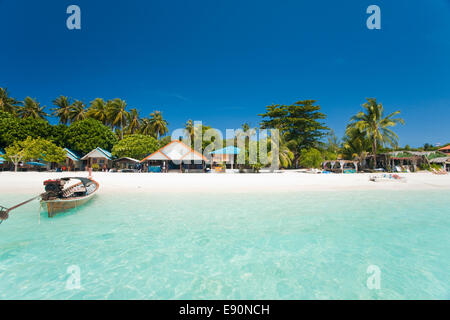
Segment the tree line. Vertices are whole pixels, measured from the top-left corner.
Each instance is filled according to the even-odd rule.
[[[101,98],[97,98],[90,102],[88,107],[84,102],[65,96],[60,96],[52,101],[54,107],[50,108],[51,112],[50,114],[45,111],[46,107],[41,105],[37,100],[27,96],[23,101],[10,97],[7,88],[0,88],[0,111],[6,112],[14,115],[22,119],[30,118],[46,120],[49,115],[56,117],[61,125],[67,125],[82,120],[90,118],[97,120],[114,130],[120,139],[123,139],[124,134],[133,134],[138,133],[153,136],[157,138],[164,135],[168,132],[168,123],[163,117],[162,112],[158,111],[154,111],[147,117],[141,118],[138,110],[134,108],[127,110],[127,103],[123,100],[118,98],[106,101]]]
[[[46,139],[61,147],[67,147],[74,151],[84,154],[98,146],[111,151],[117,155],[138,158],[169,142],[171,137],[164,137],[168,131],[168,124],[160,111],[154,111],[147,117],[141,117],[139,111],[135,108],[128,109],[127,103],[121,99],[105,100],[97,97],[87,105],[83,102],[66,96],[60,96],[53,100],[50,114],[36,99],[26,97],[22,102],[10,96],[6,88],[0,88],[0,147],[5,147],[17,141],[24,141],[29,137]],[[278,150],[280,166],[285,168],[316,167],[324,160],[347,159],[363,161],[369,154],[373,155],[374,167],[378,153],[389,149],[399,149],[398,136],[392,129],[399,124],[404,124],[404,120],[399,117],[400,110],[385,115],[384,106],[374,98],[367,98],[360,111],[350,118],[343,138],[339,139],[325,123],[326,117],[315,100],[302,100],[289,105],[276,104],[267,106],[265,112],[260,114],[262,120],[257,128],[264,129],[279,129],[280,135]],[[195,132],[203,133],[212,127],[203,125],[197,128],[192,120],[188,120],[184,126],[193,146],[193,137]],[[58,119],[59,125],[48,124],[47,116],[53,116]],[[245,122],[242,126],[242,131],[257,130]],[[251,141],[248,135],[244,135],[246,145],[259,142]],[[202,151],[212,140],[202,142]],[[426,144],[426,149],[433,149],[432,145]],[[236,145],[237,135],[233,144]],[[152,146],[147,148],[137,146]],[[269,156],[274,150],[269,150]],[[404,149],[411,149],[408,145]],[[270,142],[269,136],[266,142]]]

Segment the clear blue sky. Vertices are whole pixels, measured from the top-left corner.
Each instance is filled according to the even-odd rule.
[[[173,129],[180,127],[189,119],[200,120],[219,129],[240,127],[244,121],[256,126],[260,120],[257,114],[265,111],[265,106],[274,103],[291,103],[303,99],[316,99],[328,116],[326,123],[341,137],[348,119],[359,110],[366,97],[377,97],[388,111],[400,110],[407,124],[397,130],[401,144],[419,145],[450,142],[450,0],[415,1],[399,0],[308,1],[242,0],[141,1],[43,0],[38,1],[0,0],[1,60],[0,87],[8,87],[11,95],[20,99],[30,95],[48,107],[56,96],[65,95],[88,102],[97,97],[125,99],[129,106],[139,108],[143,117],[154,110],[161,110]],[[80,5],[82,13],[82,31],[69,31],[66,27],[66,7],[72,4]],[[373,3],[381,7],[382,30],[366,29],[366,8]]]

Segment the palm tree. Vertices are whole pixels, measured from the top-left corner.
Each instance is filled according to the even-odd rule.
[[[190,119],[186,122],[185,127],[185,129],[187,133],[190,137],[190,141],[193,142],[194,139],[195,129],[193,121]]]
[[[168,128],[167,127],[168,123],[167,121],[163,119],[162,112],[158,111],[154,111],[154,112],[150,114],[150,122],[153,129],[156,134],[157,138],[158,138],[164,135],[168,132]]]
[[[362,133],[357,129],[349,126],[346,131],[346,135],[343,139],[342,151],[344,158],[351,160],[351,159],[356,160],[363,164],[368,154],[367,150],[370,150],[372,146],[370,140]]]
[[[126,126],[128,118],[128,113],[126,110],[127,105],[125,101],[118,98],[113,100],[108,111],[109,113],[109,117],[111,125],[114,126],[118,127],[120,131],[120,138],[123,139],[123,130],[124,126]]]
[[[280,137],[278,146],[275,146],[276,149],[272,149],[268,154],[268,158],[270,162],[271,161],[273,152],[277,149],[278,153],[278,163],[281,167],[286,168],[290,167],[292,165],[294,158],[294,153],[290,150],[289,145],[290,144],[285,141],[284,137]]]
[[[78,121],[83,120],[87,118],[87,114],[86,105],[81,101],[76,100],[72,105],[69,115],[69,119],[71,123]]]
[[[6,112],[8,113],[15,114],[18,108],[21,103],[17,100],[11,97],[9,97],[9,94],[7,88],[0,88],[0,111]]]
[[[376,98],[367,98],[367,102],[361,106],[365,109],[352,117],[349,124],[348,129],[355,128],[365,135],[370,141],[372,146],[372,152],[374,156],[374,169],[376,166],[376,162],[377,150],[379,146],[389,145],[393,147],[398,146],[398,136],[388,127],[393,127],[399,123],[404,125],[404,120],[401,118],[393,118],[401,112],[399,111],[395,111],[384,118],[384,109],[381,103],[377,103]]]
[[[150,119],[148,118],[143,118],[141,121],[140,129],[140,133],[144,135],[148,135],[151,136],[156,137],[156,135]]]
[[[24,105],[19,109],[18,108],[18,113],[21,118],[25,118],[44,119],[48,114],[44,111],[45,107],[45,106],[41,107],[39,102],[36,101],[36,100],[29,97],[25,97]]]
[[[129,114],[128,115],[128,126],[127,131],[132,134],[139,131],[141,124],[141,120],[139,116],[139,112],[137,109],[133,108],[134,109],[131,109]]]
[[[56,107],[51,109],[53,111],[51,115],[58,117],[59,119],[59,123],[67,125],[68,122],[70,118],[70,112],[72,107],[70,98],[62,95],[54,100],[53,101],[53,105],[57,106]]]
[[[105,125],[109,124],[108,123],[108,104],[101,98],[96,98],[95,100],[91,101],[90,106],[87,112],[87,117],[89,117],[100,121]]]

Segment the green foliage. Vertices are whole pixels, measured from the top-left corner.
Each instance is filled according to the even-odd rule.
[[[98,163],[93,163],[95,164],[91,164],[93,165],[91,166],[93,171],[99,171],[100,169],[100,167]]]
[[[159,148],[163,147],[171,142],[171,136],[166,136],[162,138],[158,141],[159,143]]]
[[[124,139],[115,144],[112,150],[112,155],[119,157],[129,157],[134,158],[139,160],[152,153],[159,149],[159,145],[157,140],[151,136],[147,136],[139,134],[134,134],[123,137]]]
[[[274,145],[273,147],[272,144],[271,138],[267,139],[268,147],[271,149],[268,153],[268,159],[271,164],[277,166],[275,167],[287,168],[291,167],[294,159],[294,153],[290,150],[289,145],[283,138],[281,136],[278,142],[278,146]],[[274,163],[272,163],[274,156],[278,151],[278,164]],[[264,143],[264,141],[260,141],[260,143]],[[277,159],[274,160],[277,161]]]
[[[109,151],[117,141],[117,139],[111,129],[107,127],[97,120],[88,118],[84,120],[78,121],[71,124],[66,131],[64,137],[68,148],[80,154],[85,154],[98,147],[102,148]]]
[[[158,137],[165,135],[168,131],[168,123],[164,118],[163,120],[162,112],[158,111],[154,111],[154,112],[150,114],[150,117],[148,121],[149,127],[151,132],[155,134],[157,138]]]
[[[6,158],[14,163],[17,171],[17,166],[20,161],[25,161],[33,159],[35,160],[39,160],[41,159],[47,162],[56,162],[56,163],[64,161],[66,157],[66,153],[63,148],[59,147],[50,141],[41,138],[35,139],[28,137],[22,141],[17,141],[5,149],[6,153]]]
[[[342,154],[345,159],[350,160],[356,160],[363,161],[366,156],[369,155],[367,151],[371,149],[371,144],[369,139],[365,135],[355,128],[349,127],[346,131],[346,135],[343,139],[343,145]]]
[[[268,118],[267,120],[263,120],[261,124],[261,128],[275,128],[280,130],[280,135],[290,142],[293,149],[291,149],[295,154],[297,158],[302,149],[314,147],[317,143],[324,135],[324,131],[330,129],[321,122],[327,116],[319,111],[321,106],[315,105],[316,100],[299,101],[292,105],[272,105],[266,107],[267,110],[265,114],[259,114],[264,118]]]
[[[338,155],[336,153],[325,150],[326,151],[322,151],[322,157],[326,160],[336,160],[338,159]]]
[[[300,164],[302,167],[309,168],[320,168],[323,161],[323,160],[322,156],[319,150],[312,148],[310,149],[304,149],[301,151],[300,160]]]
[[[51,126],[46,120],[30,118],[22,119],[16,117],[10,114],[6,113],[0,111],[0,147],[5,147],[11,145],[17,141],[24,141],[27,137],[36,138],[41,138],[52,141],[60,146],[64,146],[64,132],[67,127],[63,125],[57,126]]]
[[[37,159],[41,159],[47,162],[52,162],[56,163],[63,162],[66,157],[66,153],[63,148],[60,147],[50,141],[41,138],[39,139],[35,139],[33,143],[33,150],[35,156],[32,158]]]
[[[108,114],[109,121],[111,125],[119,129],[120,138],[123,139],[123,136],[124,128],[127,124],[129,114],[126,110],[127,105],[125,101],[118,98],[112,101],[108,106],[107,114]]]
[[[384,109],[381,103],[378,103],[375,98],[367,98],[367,102],[362,105],[364,110],[352,117],[347,129],[348,130],[357,130],[365,136],[369,140],[372,145],[372,152],[375,159],[379,147],[382,147],[389,144],[392,147],[397,147],[398,137],[390,128],[398,124],[404,124],[404,120],[401,118],[393,118],[401,113],[400,111],[396,111],[384,117]],[[372,165],[376,166],[376,160]]]
[[[65,96],[61,96],[53,100],[53,105],[57,106],[56,107],[51,109],[53,111],[52,115],[59,118],[59,123],[67,125],[70,119],[70,114],[72,106],[71,101],[71,99]]]
[[[43,119],[48,115],[45,111],[45,106],[41,107],[39,102],[35,101],[37,100],[29,97],[26,97],[24,101],[23,106],[18,108],[17,110],[17,114],[22,118],[26,118]]]
[[[255,170],[254,171],[255,173],[259,173],[261,168],[264,166],[260,163],[255,163],[257,164],[253,164],[252,163],[251,168]]]
[[[10,113],[15,115],[21,103],[17,100],[9,96],[9,94],[7,88],[1,88],[0,86],[0,111]]]

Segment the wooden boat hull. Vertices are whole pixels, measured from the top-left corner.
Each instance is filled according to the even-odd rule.
[[[92,181],[96,186],[94,191],[86,196],[69,198],[65,199],[43,200],[41,202],[41,206],[48,211],[48,217],[51,218],[55,216],[56,214],[68,211],[68,210],[73,209],[80,206],[84,204],[94,197],[99,188],[99,184],[93,180]]]

